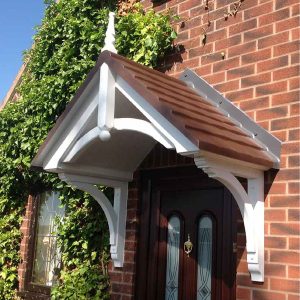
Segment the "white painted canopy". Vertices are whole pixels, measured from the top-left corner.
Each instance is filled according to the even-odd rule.
[[[193,157],[197,166],[202,169],[210,176],[220,181],[230,190],[238,204],[244,220],[247,239],[248,266],[253,280],[263,282],[264,270],[264,216],[263,171],[279,165],[280,149],[281,145],[279,141],[255,123],[196,74],[188,70],[183,75],[180,81],[137,64],[109,51],[104,51],[100,56],[96,65],[91,72],[51,131],[32,162],[32,166],[41,168],[46,171],[58,173],[61,179],[91,194],[102,207],[108,220],[110,231],[111,255],[116,266],[123,266],[126,217],[127,183],[132,180],[133,173],[157,142],[169,149],[175,149],[178,154]],[[111,186],[115,189],[115,198],[113,207],[103,193],[96,188],[95,184]],[[248,192],[243,188],[235,176],[248,178]],[[113,45],[113,31],[111,41]],[[111,45],[110,50],[115,50]]]

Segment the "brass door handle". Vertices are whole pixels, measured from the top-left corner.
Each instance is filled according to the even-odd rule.
[[[184,250],[188,257],[190,256],[188,255],[192,252],[193,246],[193,245],[190,239],[190,235],[188,233],[188,239],[184,244]]]

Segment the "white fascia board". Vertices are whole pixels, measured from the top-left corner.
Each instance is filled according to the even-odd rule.
[[[49,152],[47,156],[44,160],[43,167],[44,169],[49,171],[53,170],[57,168],[60,162],[77,138],[81,135],[85,125],[86,125],[90,118],[97,108],[98,104],[98,100],[96,96],[87,107],[83,112],[73,110],[68,113],[68,118],[66,118],[59,128],[64,128],[64,131],[63,131],[57,132],[55,134],[52,138],[53,144],[55,140],[55,145],[52,150],[51,148],[47,147]],[[66,131],[68,134],[64,137]],[[60,132],[63,134],[61,136]]]
[[[195,153],[199,151],[199,148],[193,143],[182,133],[154,108],[139,94],[121,77],[117,75],[116,82],[116,88],[137,108],[150,122],[158,131],[162,136],[164,136],[174,145],[177,152],[183,155],[187,155]]]
[[[67,173],[74,174],[74,176],[80,176],[88,180],[83,182],[93,183],[96,184],[100,182],[104,185],[114,186],[113,182],[128,182],[132,181],[133,177],[133,173],[114,169],[103,168],[92,166],[87,166],[80,164],[61,164],[59,168],[57,169],[57,173],[61,173],[65,172]]]
[[[31,164],[34,166],[42,167],[46,170],[51,172],[55,170],[58,166],[58,162],[62,154],[63,150],[71,144],[73,140],[75,134],[76,137],[88,119],[90,115],[94,112],[97,106],[97,100],[95,97],[89,105],[85,106],[84,98],[85,90],[69,112],[56,130],[55,133],[47,143],[45,147],[39,155],[35,157]],[[99,78],[99,72],[97,72],[86,89],[90,90],[94,83],[95,76]],[[81,112],[82,108],[85,110]],[[72,128],[73,124],[75,126]],[[81,107],[86,106],[83,108]]]

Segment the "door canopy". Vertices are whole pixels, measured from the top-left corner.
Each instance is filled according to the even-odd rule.
[[[95,65],[51,131],[32,162],[32,166],[40,168],[46,171],[58,173],[61,179],[89,193],[99,202],[107,217],[110,231],[111,255],[115,265],[119,267],[123,266],[126,217],[127,189],[128,182],[132,180],[133,173],[157,142],[167,148],[176,150],[180,155],[193,157],[197,167],[202,169],[211,177],[220,181],[230,190],[238,204],[244,220],[247,242],[247,258],[249,270],[253,281],[263,281],[264,267],[264,179],[263,172],[271,168],[279,168],[281,142],[264,130],[205,81],[190,70],[186,70],[179,80],[131,61],[117,54],[114,45],[113,13],[110,13],[110,20],[104,49]],[[95,187],[97,183],[115,188],[114,207],[100,190]],[[236,177],[245,177],[249,183],[246,191]]]

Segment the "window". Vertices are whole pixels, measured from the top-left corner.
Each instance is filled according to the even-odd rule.
[[[41,195],[37,219],[34,255],[32,278],[32,282],[47,286],[51,286],[55,283],[57,272],[60,267],[60,252],[57,246],[57,239],[55,234],[56,228],[56,216],[60,217],[64,215],[64,209],[60,207],[59,194],[56,192],[47,192]]]
[[[32,235],[28,254],[29,260],[28,268],[26,271],[26,291],[35,293],[50,294],[50,287],[56,283],[58,272],[60,270],[61,258],[61,254],[57,245],[56,226],[56,221],[57,217],[61,217],[65,215],[65,211],[61,204],[59,198],[59,193],[52,191],[43,193],[35,198],[35,204],[32,212],[35,216],[31,226]]]

